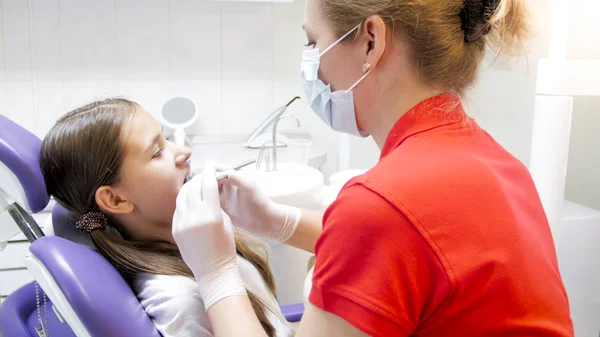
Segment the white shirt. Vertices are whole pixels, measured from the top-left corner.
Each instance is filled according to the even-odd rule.
[[[140,274],[134,282],[134,289],[141,304],[163,337],[213,337],[211,324],[195,280],[190,277],[148,274]],[[275,298],[268,288],[257,269],[249,262],[238,255],[238,267],[247,290],[253,293],[268,306],[267,317],[275,329],[277,337],[285,337],[294,336],[295,332],[283,315]],[[232,322],[235,322],[235,317],[231,317]]]

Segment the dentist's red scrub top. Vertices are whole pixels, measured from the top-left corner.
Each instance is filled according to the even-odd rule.
[[[424,100],[402,117],[389,133],[378,164],[365,174],[350,181],[324,215],[323,232],[316,245],[316,260],[310,302],[322,310],[335,314],[371,336],[574,336],[568,301],[559,271],[552,235],[533,181],[526,167],[498,144],[470,118],[466,116],[458,98],[448,94]]]

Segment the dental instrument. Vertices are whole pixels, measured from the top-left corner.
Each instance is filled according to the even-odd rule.
[[[253,159],[246,161],[239,164],[230,168],[227,170],[226,171],[234,170],[236,171],[242,168],[252,164],[256,162],[256,159]],[[225,173],[218,176],[216,177],[217,181],[220,181],[228,178],[228,174],[226,173]]]
[[[245,167],[250,165],[256,162],[256,159],[251,159],[231,167],[224,171],[238,170]],[[192,168],[190,172],[186,178],[186,182],[190,180],[197,174],[193,169],[193,165],[194,165],[192,160],[188,160],[188,162]],[[222,173],[216,177],[217,181],[220,181],[228,178],[228,174],[226,173]]]

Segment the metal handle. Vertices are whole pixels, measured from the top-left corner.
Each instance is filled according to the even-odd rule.
[[[264,160],[266,159],[267,161],[267,166],[266,171],[268,172],[270,169],[270,163],[268,162],[269,158],[268,157],[268,151],[266,155],[265,154],[265,150],[269,147],[266,145],[270,142],[267,142],[261,146],[258,157],[256,163],[256,170],[259,171],[261,167]]]

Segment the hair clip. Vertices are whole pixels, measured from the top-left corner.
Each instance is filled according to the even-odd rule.
[[[76,223],[76,228],[84,233],[91,234],[94,230],[99,229],[104,230],[108,224],[108,221],[104,213],[100,212],[88,212],[80,217],[80,218]]]

